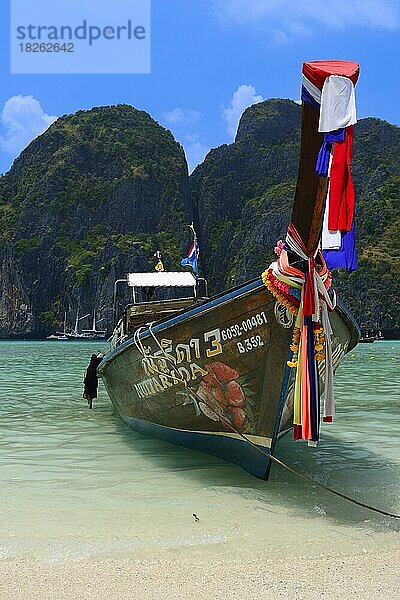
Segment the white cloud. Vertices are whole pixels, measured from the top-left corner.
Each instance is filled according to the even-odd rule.
[[[57,116],[51,116],[45,113],[37,99],[30,95],[26,96],[18,95],[8,99],[5,103],[1,113],[0,118],[3,127],[4,135],[0,135],[0,148],[4,151],[15,156],[24,148],[36,137],[47,129],[57,118]]]
[[[181,108],[177,107],[172,110],[168,112],[162,113],[162,119],[170,125],[183,125],[192,124],[199,120],[200,116],[201,116],[200,112],[192,110],[185,110]]]
[[[253,24],[267,27],[273,40],[277,43],[285,44],[297,37],[308,35],[318,26],[323,26],[334,29],[340,29],[348,27],[367,28],[393,30],[399,28],[400,18],[400,6],[398,0],[302,0],[298,1],[290,0],[213,0],[214,7],[221,21],[226,24]]]
[[[256,94],[256,89],[251,85],[240,85],[234,93],[233,93],[230,106],[223,110],[223,116],[227,123],[227,132],[234,138],[236,134],[238,123],[243,112],[248,106],[263,101],[263,96]]]
[[[169,111],[162,113],[161,118],[161,122],[171,129],[175,137],[182,145],[184,149],[190,174],[194,170],[197,165],[203,161],[205,156],[210,149],[210,147],[199,132],[199,122],[201,117],[201,113],[197,111],[189,109],[184,109],[177,107]]]
[[[272,33],[272,38],[274,42],[278,45],[288,45],[292,40],[292,38],[284,31],[280,29],[275,29]]]

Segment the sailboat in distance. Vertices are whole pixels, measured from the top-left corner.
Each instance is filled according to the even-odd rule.
[[[96,327],[96,310],[93,311],[93,320],[91,329],[83,329],[80,331],[79,327],[80,321],[81,321],[91,316],[91,312],[79,317],[79,306],[76,313],[74,329],[70,331],[66,331],[66,312],[64,319],[64,332],[56,332],[56,336],[49,336],[50,339],[82,341],[101,340],[105,340],[107,336],[106,330],[98,330]],[[100,319],[98,323],[104,319]]]
[[[81,336],[85,336],[85,339],[91,339],[95,340],[99,339],[106,339],[106,330],[98,330],[96,327],[96,312],[94,309],[93,314],[92,329],[82,329]],[[104,320],[103,318],[97,321],[97,324],[98,323]]]

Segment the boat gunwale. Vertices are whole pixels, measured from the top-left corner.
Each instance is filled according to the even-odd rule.
[[[185,309],[175,316],[166,318],[158,321],[152,328],[152,332],[156,333],[187,320],[194,318],[200,314],[208,312],[216,307],[235,299],[248,294],[259,288],[263,288],[267,291],[260,277],[252,281],[211,298],[204,303],[197,306],[191,309]],[[97,370],[98,375],[101,376],[104,370],[114,359],[134,342],[133,333],[129,337],[116,348],[107,352]],[[148,328],[139,334],[139,338],[144,339],[152,334]]]
[[[220,305],[245,295],[258,289],[265,287],[261,278],[257,278],[246,283],[214,296],[203,303],[190,309],[185,308],[178,312],[175,316],[169,317],[156,321],[152,331],[154,334],[177,324],[184,320],[188,320],[208,311]],[[342,318],[346,321],[351,334],[349,349],[350,350],[356,346],[361,335],[361,333],[358,323],[348,309],[338,300],[336,309]],[[133,334],[130,334],[128,338],[117,347],[107,352],[104,357],[97,370],[98,375],[101,377],[104,370],[119,354],[125,351],[133,342]],[[139,338],[144,339],[152,334],[148,328],[139,334]]]

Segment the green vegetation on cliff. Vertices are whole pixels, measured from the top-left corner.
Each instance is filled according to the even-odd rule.
[[[109,321],[114,279],[121,277],[129,270],[148,270],[154,263],[152,258],[155,250],[162,249],[167,267],[176,268],[189,237],[186,225],[191,221],[187,166],[183,151],[172,135],[144,112],[127,105],[100,107],[59,118],[46,132],[31,143],[15,161],[10,171],[0,179],[0,280],[5,290],[0,300],[0,332],[21,333],[39,332],[54,322],[54,305],[59,311],[59,323],[64,311],[74,312],[79,305],[84,312],[90,312],[95,308]],[[25,305],[30,316],[27,323],[25,313],[15,319],[12,315],[17,305]]]
[[[273,249],[277,240],[285,236],[293,200],[298,166],[300,107],[290,100],[269,100],[252,106],[245,111],[240,122],[235,142],[212,150],[191,176],[191,192],[196,211],[203,244],[203,265],[213,291],[259,276],[273,257]],[[360,121],[355,127],[355,143],[352,167],[357,199],[356,217],[359,270],[349,275],[342,270],[336,271],[334,281],[341,298],[349,307],[365,329],[394,329],[400,326],[400,189],[400,128],[378,119],[368,118]]]
[[[201,247],[201,263],[212,293],[260,275],[272,259],[275,242],[285,235],[295,190],[299,148],[299,105],[289,100],[272,99],[252,106],[242,115],[235,142],[212,150],[189,178],[183,150],[170,133],[158,124],[146,113],[125,105],[95,108],[62,117],[25,149],[0,182],[0,335],[42,335],[62,326],[64,310],[70,315],[70,326],[78,306],[84,314],[94,309],[109,327],[111,322],[111,303],[114,281],[130,271],[148,271],[154,267],[154,250],[162,250],[166,269],[178,269],[181,257],[186,253],[190,238],[188,226],[194,215]],[[349,275],[344,272],[335,272],[335,280],[341,299],[348,305],[365,328],[392,329],[399,327],[400,238],[400,128],[370,117],[357,123],[352,167],[357,197],[357,226],[359,270]]]

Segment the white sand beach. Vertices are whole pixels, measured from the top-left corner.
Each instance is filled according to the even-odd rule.
[[[341,599],[381,600],[399,598],[400,574],[400,545],[391,547],[384,551],[326,555],[312,558],[302,557],[287,559],[276,559],[259,555],[250,560],[240,562],[221,560],[192,560],[179,558],[175,560],[122,560],[116,557],[105,560],[90,560],[48,564],[37,562],[11,560],[2,562],[0,569],[0,597],[5,600],[73,600],[97,600],[105,598],[111,600],[138,599],[149,600],[161,598],[165,600],[180,599],[209,599],[260,600],[264,598],[283,598],[300,600]]]
[[[305,483],[275,467],[268,483],[251,477],[237,467],[206,455],[140,435],[120,427],[106,398],[100,399],[92,415],[68,400],[74,392],[74,380],[67,374],[63,397],[45,396],[69,351],[75,366],[75,378],[81,377],[81,356],[88,350],[41,345],[31,342],[26,344],[33,357],[31,365],[13,374],[12,367],[16,355],[21,357],[20,343],[10,344],[7,371],[11,378],[4,394],[13,399],[12,410],[6,402],[0,404],[3,453],[0,475],[0,600],[188,600],[273,600],[277,599],[300,600],[400,600],[400,521],[360,508]],[[362,347],[357,364],[347,359],[337,377],[339,415],[335,427],[315,452],[286,438],[281,441],[278,455],[290,465],[362,501],[400,515],[398,403],[384,391],[397,389],[399,369],[392,356],[399,356],[399,343],[381,343],[375,351],[374,388],[371,384],[370,352]],[[22,390],[29,388],[36,358],[48,347],[46,364],[53,365],[54,372],[44,367],[30,404],[23,401]]]

